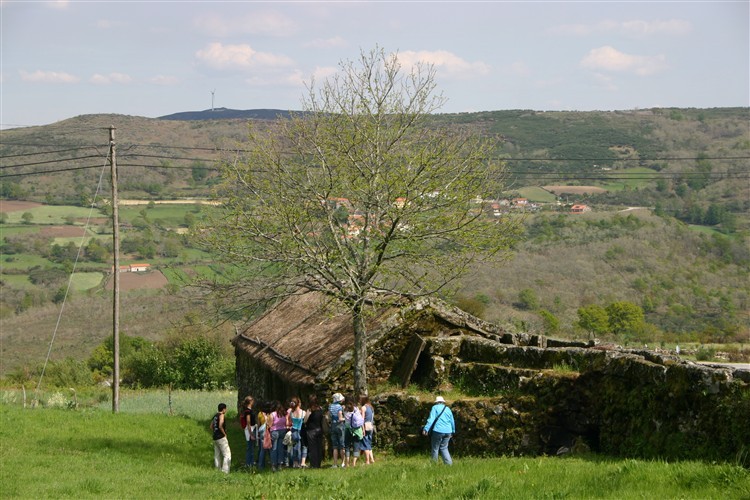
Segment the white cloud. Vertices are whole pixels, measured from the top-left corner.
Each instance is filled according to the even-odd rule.
[[[195,20],[195,25],[209,35],[216,37],[225,37],[250,34],[257,35],[280,36],[287,36],[297,31],[297,25],[293,20],[278,12],[272,11],[260,11],[247,16],[226,18],[215,15],[204,16]]]
[[[651,56],[646,56],[632,55],[621,52],[610,46],[606,46],[593,49],[581,60],[581,66],[588,69],[621,72],[634,73],[640,76],[647,76],[658,72],[666,68],[666,60],[663,55]]]
[[[689,21],[678,19],[660,21],[633,20],[620,22],[611,20],[605,20],[592,24],[578,24],[560,25],[552,28],[551,32],[554,34],[570,36],[585,36],[597,34],[606,34],[610,35],[615,34],[639,37],[654,35],[661,35],[680,36],[690,33],[692,29],[692,25]]]
[[[468,62],[452,53],[451,52],[439,50],[440,51],[406,51],[398,53],[398,61],[406,68],[412,67],[420,62],[433,65],[439,75],[461,78],[469,78],[480,75],[486,75],[490,70],[490,66],[482,61],[472,62]]]
[[[179,83],[179,79],[173,76],[163,75],[158,75],[149,79],[149,82],[158,85],[163,85],[167,86],[171,85],[175,85]]]
[[[246,70],[258,68],[269,68],[284,67],[292,65],[293,61],[287,56],[255,51],[248,44],[234,45],[224,45],[218,41],[210,44],[205,48],[196,52],[195,56],[201,63],[213,69],[222,70]]]
[[[127,84],[132,82],[132,78],[128,75],[120,73],[110,73],[106,75],[99,74],[95,74],[91,77],[89,81],[94,84],[102,85],[117,84]]]
[[[37,83],[77,83],[80,79],[73,75],[64,72],[46,71],[38,70],[32,73],[24,70],[20,70],[19,73],[23,81]]]
[[[316,39],[306,43],[303,45],[306,47],[321,49],[332,48],[339,48],[348,46],[346,40],[339,36],[329,38],[325,39]]]

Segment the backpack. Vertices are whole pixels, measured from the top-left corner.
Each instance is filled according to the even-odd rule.
[[[364,424],[364,419],[361,414],[361,412],[356,408],[351,415],[350,420],[350,425],[352,429],[356,429],[362,427]]]
[[[266,429],[264,436],[263,443],[263,448],[267,450],[271,449],[272,447],[271,429],[267,426]]]

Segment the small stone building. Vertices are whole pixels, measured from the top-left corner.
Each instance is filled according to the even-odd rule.
[[[351,315],[320,293],[303,293],[288,298],[259,318],[232,340],[236,352],[237,382],[240,400],[246,394],[251,394],[257,399],[284,399],[294,395],[305,396],[317,391],[323,395],[332,391],[350,392],[353,381],[352,366],[354,339]],[[463,336],[494,337],[505,334],[499,328],[439,301],[428,299],[419,299],[372,311],[367,320],[368,342],[368,381],[370,385],[390,381],[404,386],[414,380],[430,387],[429,378],[438,379],[443,368],[425,353],[426,337],[434,338]]]
[[[453,448],[458,453],[497,455],[528,455],[551,454],[578,449],[623,456],[681,459],[737,460],[750,467],[747,445],[750,428],[750,371],[720,366],[704,366],[667,353],[557,340],[540,336],[508,332],[439,301],[422,299],[373,310],[368,319],[368,383],[372,386],[387,381],[397,388],[413,383],[432,393],[457,388],[465,397],[451,403],[458,429]],[[352,393],[352,371],[353,329],[350,315],[320,294],[304,293],[287,298],[232,339],[236,354],[238,402],[249,393],[259,400],[305,397],[314,392],[327,402],[332,392]],[[432,398],[419,398],[397,390],[372,396],[380,445],[400,451],[425,444],[416,431],[430,409]]]

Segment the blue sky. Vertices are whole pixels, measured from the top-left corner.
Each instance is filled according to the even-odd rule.
[[[750,105],[750,10],[748,1],[501,2],[285,2],[69,1],[45,2],[0,0],[2,31],[0,82],[2,127],[46,124],[83,114],[108,113],[155,117],[176,112],[208,109],[213,105],[236,109],[299,109],[305,82],[331,76],[342,59],[357,59],[360,50],[378,46],[397,52],[406,67],[416,59],[436,64],[438,89],[449,99],[442,112],[484,111],[510,109],[559,110],[618,110],[654,107],[717,107]]]

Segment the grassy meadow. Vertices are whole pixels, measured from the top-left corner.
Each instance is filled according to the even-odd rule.
[[[455,456],[453,467],[432,464],[425,453],[398,457],[376,448],[376,464],[353,469],[287,470],[277,473],[248,474],[240,468],[244,460],[244,439],[233,411],[228,414],[230,439],[233,456],[232,473],[227,476],[213,469],[213,448],[207,425],[218,401],[225,401],[233,408],[235,393],[173,393],[173,400],[187,405],[172,417],[164,413],[166,392],[131,392],[123,394],[119,414],[113,415],[109,401],[101,401],[101,406],[66,410],[72,395],[51,394],[42,402],[47,406],[24,410],[15,392],[11,398],[6,390],[0,404],[0,497],[5,498],[146,498],[172,497],[201,498],[389,498],[528,498],[617,498],[741,499],[750,497],[750,471],[734,465],[618,459],[594,456],[521,458],[515,457],[482,458]]]
[[[77,207],[61,205],[44,205],[23,210],[8,212],[6,221],[10,224],[17,224],[21,222],[23,214],[27,212],[32,214],[32,224],[66,224],[68,217],[85,219],[91,216],[96,217],[100,216],[98,211],[83,207]]]

